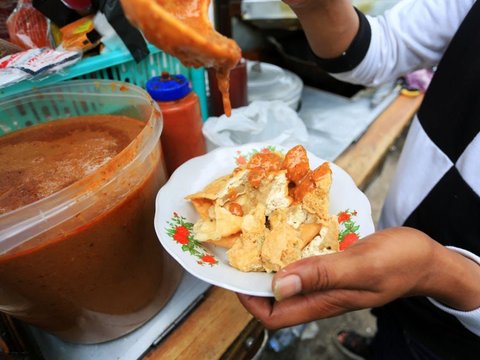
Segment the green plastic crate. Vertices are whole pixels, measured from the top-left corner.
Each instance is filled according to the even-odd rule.
[[[0,136],[37,124],[77,116],[104,114],[121,115],[143,120],[151,115],[151,102],[147,97],[146,91],[135,85],[129,84],[115,80],[95,79],[78,79],[59,82],[19,95],[0,99]]]
[[[182,74],[188,78],[191,82],[193,90],[199,96],[202,115],[204,120],[208,117],[208,113],[205,80],[205,71],[202,67],[198,69],[185,67],[175,58],[165,53],[153,46],[149,45],[150,54],[145,59],[138,63],[135,62],[130,53],[123,51],[114,51],[104,54],[83,59],[72,66],[65,69],[61,72],[51,75],[42,79],[32,80],[26,80],[4,88],[0,88],[0,98],[18,94],[33,89],[71,79],[105,79],[123,81],[131,83],[145,89],[146,81],[154,76],[160,76],[163,70],[173,74]]]

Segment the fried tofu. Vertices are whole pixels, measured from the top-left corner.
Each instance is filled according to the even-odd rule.
[[[210,243],[227,248],[227,255],[230,265],[242,271],[258,271],[275,272],[291,263],[306,257],[326,254],[339,251],[337,218],[329,214],[329,193],[332,180],[332,173],[327,161],[314,170],[310,170],[307,154],[303,146],[295,146],[284,156],[277,153],[255,154],[253,162],[236,169],[230,174],[220,177],[209,184],[200,192],[187,196],[201,217],[194,225],[193,232],[198,241]]]
[[[265,230],[265,240],[262,248],[261,255],[262,261],[267,272],[272,272],[277,271],[289,264],[300,259],[301,259],[301,247],[302,243],[299,231],[294,229],[292,226],[286,223],[280,223],[271,230]]]
[[[241,229],[241,235],[239,238],[227,252],[227,254],[230,264],[234,267],[242,271],[265,271],[261,257],[261,251],[263,247],[265,236],[265,207],[262,203],[258,203],[254,211],[249,214],[245,215],[243,221]]]

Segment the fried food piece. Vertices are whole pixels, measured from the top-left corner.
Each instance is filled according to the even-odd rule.
[[[265,206],[259,202],[253,212],[245,216],[242,225],[242,234],[238,240],[234,243],[232,247],[227,253],[230,265],[242,271],[265,271],[261,257],[261,251],[263,247],[265,236]]]
[[[215,200],[218,196],[218,193],[222,191],[227,186],[229,179],[233,176],[229,175],[226,175],[216,179],[207,185],[202,191],[189,195],[184,198],[189,199],[197,199],[202,198],[211,200]]]
[[[261,184],[263,179],[267,177],[270,172],[274,172],[280,170],[282,166],[283,157],[277,153],[261,153],[261,152],[253,155],[246,167],[249,171],[248,178],[249,183],[255,188],[258,188]]]
[[[301,259],[302,243],[299,231],[296,230],[288,224],[284,223],[280,223],[271,230],[266,229],[265,236],[265,240],[262,247],[261,256],[262,262],[264,267],[267,272],[277,271],[289,264],[298,260]]]
[[[325,226],[322,226],[319,232],[302,251],[301,257],[304,258],[312,256],[323,255],[331,253],[339,252],[338,229],[338,224],[337,219],[334,215],[328,221]]]
[[[214,241],[212,240],[208,240],[204,242],[209,243],[213,245],[228,249],[232,248],[241,235],[241,231],[232,235],[226,236]]]
[[[296,217],[304,215],[297,206],[296,210],[284,208],[282,209],[276,209],[269,217],[270,229],[266,229],[265,240],[262,249],[261,255],[264,266],[267,272],[277,271],[292,262],[299,260],[301,257],[301,251],[304,246],[304,242],[302,238],[300,229],[301,225]]]
[[[313,183],[313,189],[305,193],[302,197],[302,205],[304,209],[310,213],[317,215],[322,221],[328,221],[330,217],[329,212],[329,193],[332,180],[332,174],[328,164],[325,162],[312,172],[306,181]]]
[[[276,171],[269,173],[261,183],[258,190],[257,200],[265,204],[266,208],[266,216],[270,215],[274,210],[288,208],[291,204],[293,200],[289,195],[289,189],[288,191],[289,182],[286,176],[286,170]]]
[[[231,106],[229,96],[229,73],[241,59],[241,50],[235,41],[216,32],[208,17],[209,0],[121,0],[121,4],[127,18],[142,31],[147,40],[167,53],[177,58],[186,66],[213,68],[216,70],[219,89],[222,95],[226,115],[231,116]]]
[[[287,152],[284,158],[279,153],[256,153],[246,165],[236,169],[229,175],[215,180],[200,192],[187,196],[201,215],[201,219],[194,225],[193,231],[198,240],[229,248],[227,255],[230,265],[242,271],[260,271],[275,272],[293,262],[309,256],[320,255],[339,251],[337,217],[329,215],[329,193],[333,174],[327,161],[314,170],[310,170],[307,153],[302,146],[296,146]]]
[[[230,265],[242,271],[249,272],[258,272],[265,271],[265,269],[260,255],[264,240],[264,232],[260,233],[244,233],[239,238],[227,252],[227,254]]]
[[[199,192],[186,196],[185,199],[190,200],[199,214],[201,218],[205,220],[209,218],[209,211],[216,201],[223,205],[227,202],[236,200],[241,195],[246,193],[244,178],[248,175],[246,171],[240,171],[233,174],[220,177],[207,185],[204,189]]]
[[[322,230],[322,225],[317,223],[312,223],[308,224],[304,223],[300,225],[300,236],[302,243],[301,242],[301,247],[302,249],[306,246],[311,243],[311,242],[315,237],[319,235],[321,228]]]
[[[306,176],[310,169],[307,153],[304,147],[299,144],[288,151],[286,155],[283,164],[283,168],[287,169],[287,175],[290,180],[296,185],[298,185],[302,179]]]
[[[217,194],[225,187],[227,183],[230,178],[230,175],[226,175],[217,179],[210,183],[201,191],[187,196],[185,199],[190,200],[194,206],[196,210],[202,219],[207,220],[209,217],[209,209],[214,205],[214,201],[217,197]]]
[[[287,209],[278,209],[269,217],[270,227],[271,231],[265,235],[265,241],[262,250],[262,259],[266,271],[277,271],[287,265],[304,257],[314,254],[321,255],[324,248],[330,247],[334,253],[335,245],[329,244],[332,239],[337,243],[336,248],[338,252],[338,226],[332,222],[327,224],[333,224],[337,228],[336,233],[329,228],[319,223],[304,223],[307,219],[306,213],[302,210],[301,206],[294,206]],[[322,235],[322,242],[313,243],[313,240],[319,236],[322,229],[324,229]],[[305,251],[304,249],[307,245],[312,245]]]
[[[241,230],[241,226],[243,219],[242,217],[234,215],[224,208],[218,205],[214,205],[214,212],[213,216],[208,218],[207,220],[201,219],[194,224],[193,231],[198,241],[212,241],[214,242],[223,238],[237,233]]]

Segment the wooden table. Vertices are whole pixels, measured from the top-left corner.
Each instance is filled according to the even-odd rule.
[[[164,340],[154,349],[144,357],[148,360],[165,359],[234,359],[250,358],[243,344],[247,338],[254,339],[258,338],[264,330],[242,306],[233,292],[213,286],[207,293],[204,301]],[[408,126],[422,100],[422,96],[410,97],[400,95],[369,127],[361,138],[336,159],[335,163],[347,171],[361,189],[365,188],[375,172],[380,166],[390,147]]]

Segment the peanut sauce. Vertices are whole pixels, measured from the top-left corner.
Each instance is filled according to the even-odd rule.
[[[298,185],[301,180],[305,177],[310,170],[308,158],[304,148],[298,145],[291,149],[286,155],[283,164],[283,168],[287,169],[287,175],[288,179]]]
[[[216,73],[217,82],[218,88],[222,96],[222,100],[225,114],[227,117],[231,117],[232,107],[230,97],[230,73],[231,69],[225,69],[221,70],[217,70]]]
[[[231,116],[231,106],[229,92],[229,73],[239,62],[241,58],[241,49],[235,41],[224,36],[215,30],[209,19],[208,12],[209,0],[174,1],[168,0],[120,0],[126,17],[141,30],[149,42],[178,59],[187,67],[202,67],[215,69],[217,77],[218,86],[221,93],[226,116]]]
[[[152,221],[155,210],[155,196],[166,179],[160,147],[156,146],[146,160],[119,176],[118,161],[136,155],[135,147],[126,147],[134,142],[146,123],[129,117],[116,115],[90,115],[54,121],[20,130],[0,138],[0,213],[16,215],[26,205],[40,200],[48,202],[48,197],[69,186],[78,190],[79,199],[97,188],[95,181],[89,181],[85,191],[78,184],[90,175],[104,176],[109,182],[108,189],[93,196],[90,207],[75,214],[58,225],[33,236],[24,243],[0,255],[0,304],[10,315],[48,331],[69,342],[82,343],[96,343],[116,338],[137,328],[157,313],[170,297],[182,276],[175,261],[166,255],[157,238]]]
[[[231,190],[230,188],[227,195],[229,200],[231,201],[235,200],[238,196],[237,190],[232,188]]]
[[[260,186],[262,180],[266,177],[269,172],[283,170],[287,171],[286,178],[290,181],[289,188],[289,194],[293,199],[295,203],[301,202],[306,194],[314,190],[316,186],[315,182],[321,179],[322,177],[331,172],[328,162],[325,162],[312,171],[310,169],[308,157],[306,151],[301,145],[297,145],[288,151],[284,159],[277,153],[268,152],[268,153],[255,153],[247,164],[247,169],[249,169],[248,180],[252,187],[257,188]]]
[[[251,185],[257,189],[261,182],[266,176],[268,172],[282,170],[282,158],[278,154],[269,152],[267,153],[258,153],[254,154],[250,160],[247,165],[247,169],[249,169],[248,180]]]
[[[228,208],[231,214],[238,216],[243,216],[243,209],[241,205],[235,202],[231,202],[233,203],[229,203]]]

